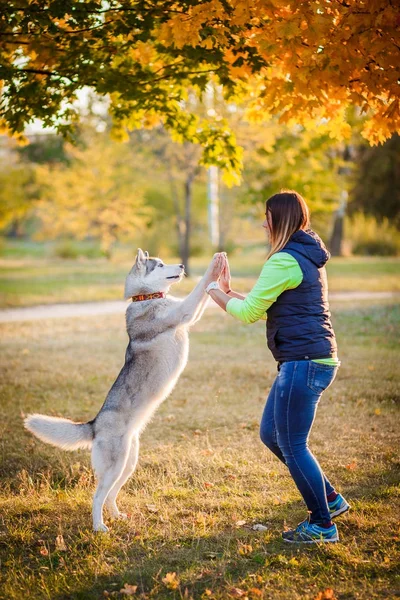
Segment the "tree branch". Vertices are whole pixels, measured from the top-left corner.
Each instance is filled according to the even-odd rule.
[[[23,68],[14,68],[13,70],[14,72],[29,73],[41,75],[45,75],[49,77],[54,77],[59,79],[63,78],[67,79],[73,83],[77,83],[76,81],[69,76],[64,74],[54,73],[56,72],[45,70],[45,69]]]

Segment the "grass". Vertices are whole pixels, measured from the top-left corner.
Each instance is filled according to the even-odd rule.
[[[0,597],[11,600],[23,598],[92,600],[109,596],[121,599],[127,595],[119,592],[125,585],[138,586],[133,597],[160,600],[247,598],[251,600],[376,599],[393,598],[399,588],[399,470],[398,443],[400,304],[370,302],[352,307],[333,303],[334,325],[338,335],[342,365],[335,383],[323,396],[310,444],[330,478],[352,503],[353,511],[338,520],[341,542],[326,547],[287,547],[279,538],[284,525],[294,525],[305,516],[305,508],[285,468],[260,444],[258,426],[266,395],[277,370],[265,347],[263,324],[244,326],[218,311],[209,312],[192,332],[190,362],[170,398],[164,403],[142,437],[139,468],[120,496],[120,505],[130,516],[128,522],[114,522],[110,535],[94,535],[90,529],[91,496],[94,484],[87,452],[67,453],[41,443],[23,430],[21,417],[32,410],[86,420],[94,416],[122,364],[126,341],[123,316],[1,324],[0,493]],[[251,530],[252,524],[262,522],[268,529],[263,533]]]
[[[0,307],[25,306],[40,304],[67,302],[78,302],[120,299],[124,280],[132,265],[132,261],[127,261],[126,255],[111,262],[104,259],[93,259],[69,260],[38,258],[0,258]],[[355,257],[332,259],[328,264],[329,285],[331,291],[391,291],[400,292],[400,258],[366,258]],[[250,289],[261,269],[264,256],[262,251],[253,251],[249,254],[237,254],[232,257],[232,272],[236,289],[246,292]],[[201,275],[206,269],[207,258],[193,258],[191,262],[193,277]],[[180,291],[185,294],[192,286],[192,281],[188,280],[181,284]],[[179,262],[177,258],[168,262]]]

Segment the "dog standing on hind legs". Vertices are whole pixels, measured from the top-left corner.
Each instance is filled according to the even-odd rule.
[[[129,341],[125,357],[125,363],[109,392],[103,405],[96,417],[87,423],[75,423],[67,419],[34,414],[26,418],[25,427],[42,441],[67,450],[92,447],[92,464],[98,482],[93,501],[93,527],[95,531],[108,531],[103,521],[103,508],[105,504],[113,518],[127,517],[117,509],[116,499],[120,490],[135,470],[139,452],[139,436],[160,404],[171,392],[187,363],[189,344],[188,329],[200,319],[206,307],[208,296],[205,292],[208,283],[218,278],[226,260],[221,252],[214,256],[205,274],[190,294],[183,300],[168,296],[170,285],[180,281],[184,274],[184,265],[166,265],[160,258],[151,258],[139,248],[135,262],[126,279],[124,297],[133,299],[126,312],[126,324]]]

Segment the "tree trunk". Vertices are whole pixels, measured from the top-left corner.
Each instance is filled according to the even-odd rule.
[[[330,251],[332,256],[342,256],[342,244],[344,227],[343,226],[344,220],[344,216],[339,209],[335,214],[334,221],[333,229],[330,241]]]
[[[175,210],[176,216],[176,229],[177,233],[178,247],[179,255],[184,265],[185,264],[182,259],[184,252],[185,221],[184,220],[181,213],[179,197],[175,179],[172,171],[172,167],[170,163],[169,174],[169,178],[173,202]]]
[[[24,236],[23,230],[21,222],[17,219],[14,219],[10,225],[8,231],[6,235],[8,238],[15,239],[23,238]]]
[[[344,219],[346,211],[347,206],[348,194],[344,189],[341,193],[341,199],[339,208],[335,214],[333,228],[329,246],[330,250],[332,256],[342,256],[342,245],[344,230]]]
[[[340,196],[340,204],[338,209],[335,214],[333,228],[329,246],[330,246],[330,251],[332,256],[342,256],[342,245],[344,233],[344,218],[346,213],[348,200],[348,194],[347,190],[343,189]],[[352,158],[352,150],[350,146],[346,145],[343,151],[343,157],[344,164],[338,169],[338,175],[343,177],[343,179],[347,179],[350,173],[349,162]]]
[[[218,167],[214,166],[209,166],[207,172],[207,185],[208,207],[208,218],[209,234],[212,247],[215,249],[219,248],[221,244],[219,222],[220,219],[219,214],[219,174]]]
[[[184,185],[184,197],[185,201],[184,218],[184,231],[182,249],[181,258],[182,262],[185,266],[186,275],[190,274],[189,266],[190,248],[191,222],[192,194],[192,188],[195,175],[192,171],[186,178]]]

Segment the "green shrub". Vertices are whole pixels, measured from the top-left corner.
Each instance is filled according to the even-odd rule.
[[[80,257],[84,257],[91,259],[110,257],[101,248],[99,243],[87,241],[80,241],[69,239],[60,239],[54,247],[53,254],[58,258],[75,260]]]
[[[66,259],[76,259],[80,256],[79,250],[75,242],[71,240],[61,240],[55,245],[54,250],[54,255],[59,258]]]
[[[378,222],[375,217],[356,212],[352,217],[347,219],[345,228],[346,234],[346,239],[349,243],[353,254],[360,255],[395,256],[400,255],[400,233],[395,227],[391,225],[388,219],[384,219]]]

